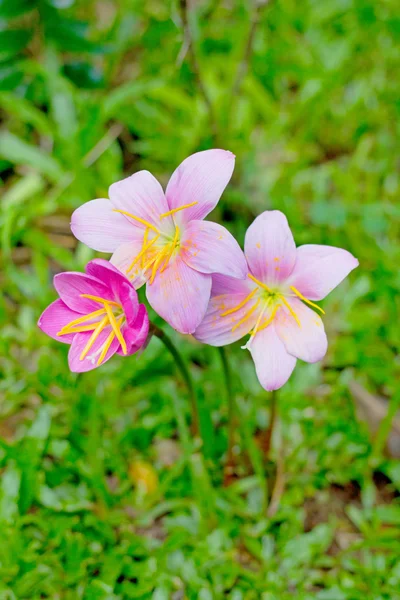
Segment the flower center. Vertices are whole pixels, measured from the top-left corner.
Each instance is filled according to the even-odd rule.
[[[101,346],[91,358],[93,359],[98,356],[97,366],[102,363],[115,337],[117,338],[120,343],[123,353],[127,355],[127,348],[125,340],[122,335],[121,328],[125,321],[125,315],[122,307],[119,303],[88,294],[81,294],[81,298],[87,298],[103,306],[99,309],[72,321],[61,329],[57,334],[59,336],[76,333],[92,331],[92,333],[80,355],[80,361],[84,360],[101,333],[106,327],[111,326],[111,332]]]
[[[162,273],[167,267],[176,250],[180,248],[180,229],[175,223],[175,232],[173,237],[162,231],[151,223],[126,211],[117,209],[113,210],[131,218],[141,224],[145,227],[144,232],[142,247],[126,270],[126,275],[131,278],[137,275],[139,267],[152,285],[157,272]],[[169,216],[173,216],[177,212],[196,205],[198,202],[196,201],[160,214],[160,221]],[[157,244],[162,237],[165,241],[161,240],[161,245]],[[154,236],[149,239],[150,234]]]

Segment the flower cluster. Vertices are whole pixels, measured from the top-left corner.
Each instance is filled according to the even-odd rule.
[[[279,211],[266,211],[257,217],[246,233],[244,254],[232,235],[223,226],[203,219],[215,208],[234,170],[234,154],[223,150],[208,150],[191,155],[174,172],[164,192],[157,180],[147,171],[141,171],[111,186],[108,199],[94,199],[75,210],[70,227],[76,237],[94,250],[112,253],[110,262],[99,259],[89,262],[85,274],[66,273],[55,276],[54,284],[60,298],[47,308],[39,320],[39,327],[51,337],[70,344],[69,365],[72,371],[86,371],[101,365],[116,352],[125,355],[132,354],[145,345],[149,329],[147,310],[138,300],[136,290],[146,284],[146,296],[153,309],[178,332],[195,335],[199,341],[216,346],[229,344],[250,333],[245,347],[251,352],[261,386],[268,390],[278,389],[289,379],[298,358],[308,362],[320,361],[326,353],[327,341],[320,314],[325,312],[314,302],[321,300],[359,264],[347,250],[328,246],[308,245],[296,247],[285,216]]]

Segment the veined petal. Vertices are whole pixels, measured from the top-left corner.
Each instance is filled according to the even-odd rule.
[[[199,341],[214,346],[222,346],[235,342],[250,332],[255,325],[261,310],[260,303],[254,295],[249,297],[251,292],[243,286],[242,291],[238,293],[231,294],[231,293],[219,295],[212,297],[209,303],[205,317],[196,330],[193,336]]]
[[[115,336],[101,365],[97,364],[101,351],[102,345],[106,342],[107,338],[111,331],[111,327],[107,326],[101,333],[84,359],[80,361],[80,356],[92,334],[89,332],[84,332],[76,334],[72,342],[68,355],[68,361],[70,370],[77,373],[86,372],[101,366],[111,358],[116,352],[120,346],[118,339]]]
[[[277,334],[274,323],[257,333],[251,343],[249,349],[255,364],[257,376],[261,385],[265,390],[270,391],[278,389],[284,385],[291,375],[296,364],[296,358],[288,353],[284,345]]]
[[[245,252],[246,258],[252,273],[259,280],[266,284],[272,285],[286,279],[292,271],[296,260],[296,249],[293,237],[286,218],[284,214],[279,211],[266,211],[255,219],[246,232],[245,241]]]
[[[127,345],[127,355],[131,355],[143,348],[146,343],[149,331],[149,320],[146,306],[142,304],[139,307],[135,322],[132,326],[125,325],[122,332]],[[124,355],[121,346],[117,351],[119,354]]]
[[[219,149],[213,149],[196,153],[186,158],[174,172],[167,186],[166,195],[170,211],[195,202],[195,205],[175,213],[175,221],[178,225],[183,224],[195,219],[203,219],[217,204],[233,173],[235,157],[231,152]]]
[[[61,299],[58,299],[48,306],[39,318],[38,325],[41,330],[49,336],[58,341],[65,343],[70,344],[76,334],[66,334],[58,337],[57,333],[64,327],[73,321],[82,316],[81,313],[78,313],[70,309]]]
[[[286,307],[280,309],[276,317],[275,324],[276,330],[287,351],[293,356],[301,359],[306,362],[313,363],[322,360],[326,353],[327,349],[327,338],[325,332],[323,323],[319,315],[296,298],[286,298],[299,320],[301,328]]]
[[[248,270],[246,261],[243,253],[239,245],[235,239],[225,227],[213,222],[198,220],[193,220],[185,227],[181,242],[182,252],[182,257],[186,264],[198,271],[204,273],[219,273],[241,279],[246,277]]]
[[[175,329],[182,333],[193,333],[205,315],[211,292],[211,276],[200,273],[189,267],[178,254],[175,260],[171,261],[165,271],[157,273],[152,284],[148,283],[146,289],[147,299],[155,311]]]
[[[88,263],[85,268],[85,272],[89,275],[99,280],[111,290],[115,300],[119,301],[121,295],[122,289],[126,286],[132,287],[132,285],[125,275],[115,266],[107,260],[101,259],[94,259]]]
[[[219,295],[226,294],[247,294],[257,286],[248,278],[244,279],[239,279],[216,273],[212,275],[212,297]]]
[[[160,184],[152,174],[146,170],[142,170],[125,179],[111,185],[109,189],[109,193],[110,199],[115,209],[122,210],[149,223],[157,229],[161,229],[167,233],[173,232],[173,222],[171,216],[160,219],[161,214],[166,213],[170,210],[162,188]],[[146,227],[144,223],[138,221],[126,215],[123,215],[126,220],[138,230],[143,232]]]
[[[335,247],[319,245],[304,245],[297,248],[295,266],[288,280],[288,286],[293,286],[297,289],[307,298],[311,300],[321,300],[333,290],[352,270],[358,266],[359,262],[351,253],[343,249]]]
[[[146,283],[148,277],[143,272],[139,263],[134,266],[133,270],[129,270],[130,266],[142,249],[143,243],[141,240],[124,244],[117,248],[109,261],[113,265],[126,276],[135,288],[138,289]]]
[[[83,314],[91,312],[99,308],[99,303],[87,298],[82,297],[83,294],[91,295],[110,300],[114,300],[113,291],[97,279],[89,275],[77,272],[65,272],[55,275],[53,280],[54,286],[60,297],[70,309]]]
[[[95,199],[84,204],[74,211],[71,220],[71,230],[76,238],[94,250],[102,252],[114,252],[118,246],[133,239],[138,235],[136,227],[132,227],[131,223],[121,214],[114,212],[112,203],[106,199]]]

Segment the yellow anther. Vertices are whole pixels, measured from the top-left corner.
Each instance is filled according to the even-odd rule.
[[[179,241],[180,230],[178,226],[176,226],[176,229],[173,241],[171,247],[166,256],[165,262],[160,271],[161,274],[166,268]]]
[[[189,208],[199,203],[196,201],[189,204],[183,205],[180,207],[175,208],[167,212],[160,215],[160,219],[162,219],[168,216],[175,214],[175,213],[184,209]]]
[[[127,353],[127,348],[126,343],[120,330],[114,315],[111,308],[109,304],[105,303],[105,308],[112,328],[117,338],[121,345],[122,350],[125,356]]]
[[[254,288],[248,295],[244,300],[234,307],[224,312],[219,316],[223,317],[226,316],[235,312],[241,308],[246,305],[246,303],[258,292],[257,288]]]
[[[108,316],[105,316],[98,324],[92,335],[89,339],[82,352],[80,356],[80,360],[82,361],[86,356],[89,351],[90,350],[102,331],[108,324]]]
[[[117,209],[113,209],[113,212],[117,212],[129,217],[143,224],[150,229],[159,234],[159,230],[153,225],[147,221],[128,212],[123,210]]]
[[[325,311],[320,307],[316,304],[309,300],[305,297],[293,286],[292,285],[290,289],[302,300],[306,303],[319,311],[323,314],[325,314]]]
[[[144,247],[142,247],[142,249],[132,262],[128,268],[126,269],[126,273],[127,273],[133,269],[134,267],[140,260],[142,257],[142,265],[143,269],[144,258],[146,253],[155,242],[159,239],[160,235],[158,234]]]
[[[102,298],[97,296],[86,294],[81,294],[80,297],[89,299],[99,303],[103,304],[106,302],[111,305],[121,308],[120,304],[114,301]]]
[[[232,332],[234,331],[241,325],[249,319],[251,315],[252,315],[259,305],[261,301],[260,297],[253,306],[247,312],[242,319],[235,324],[232,328]]]
[[[283,305],[279,304],[275,306],[271,315],[267,321],[259,325],[257,332],[258,332],[264,329],[270,325],[274,319],[278,309]],[[256,333],[256,331],[253,332]]]
[[[103,308],[88,314],[70,322],[70,323],[62,328],[57,334],[59,336],[70,333],[72,333],[71,328],[84,322],[94,318],[98,316],[104,315],[106,311],[104,308]]]
[[[301,328],[301,324],[299,319],[295,312],[283,295],[279,295],[279,297],[288,309],[290,313],[296,321],[299,327]]]
[[[103,345],[102,350],[102,351],[97,362],[98,367],[101,363],[102,363],[114,339],[115,335],[114,331],[112,330]],[[118,328],[121,324],[124,318],[122,315],[118,320],[117,323]]]
[[[265,284],[254,277],[252,274],[248,273],[248,277],[258,285],[270,293],[273,293],[271,289]]]
[[[155,260],[153,264],[151,276],[149,281],[150,285],[153,283],[157,270],[161,263],[161,262],[165,256],[169,249],[169,245],[167,245],[160,251]]]

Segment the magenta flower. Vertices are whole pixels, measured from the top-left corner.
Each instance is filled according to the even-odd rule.
[[[127,275],[136,288],[147,282],[147,297],[153,309],[174,328],[183,333],[192,333],[204,317],[211,294],[212,273],[219,273],[238,278],[246,277],[246,263],[239,246],[231,234],[219,224],[203,221],[207,214],[214,208],[231,177],[234,166],[234,154],[223,150],[208,150],[190,156],[175,170],[164,193],[160,184],[148,171],[141,171],[111,186],[109,190],[110,200],[102,199],[93,200],[83,205],[73,213],[71,227],[75,236],[90,247],[98,251],[114,253],[111,262]]]
[[[131,355],[138,351],[146,342],[149,329],[149,322],[146,307],[138,302],[137,293],[130,281],[108,261],[101,259],[94,259],[86,265],[85,273],[67,272],[54,276],[54,285],[60,297],[43,312],[37,324],[47,335],[57,340],[71,345],[68,357],[69,366],[72,372],[82,372],[91,370],[105,363],[116,353],[123,355]]]
[[[324,312],[314,301],[322,299],[333,289],[358,265],[358,261],[348,251],[335,247],[316,245],[306,245],[296,248],[286,217],[279,211],[266,211],[256,218],[247,231],[245,239],[245,255],[249,266],[246,280],[236,280],[229,277],[218,275],[213,276],[212,297],[205,318],[194,334],[199,341],[216,346],[232,343],[250,332],[250,338],[244,347],[250,350],[254,361],[258,378],[262,386],[269,391],[277,389],[284,385],[289,378],[295,366],[297,357],[311,364],[324,358],[327,348],[327,340],[322,320],[315,311]]]

